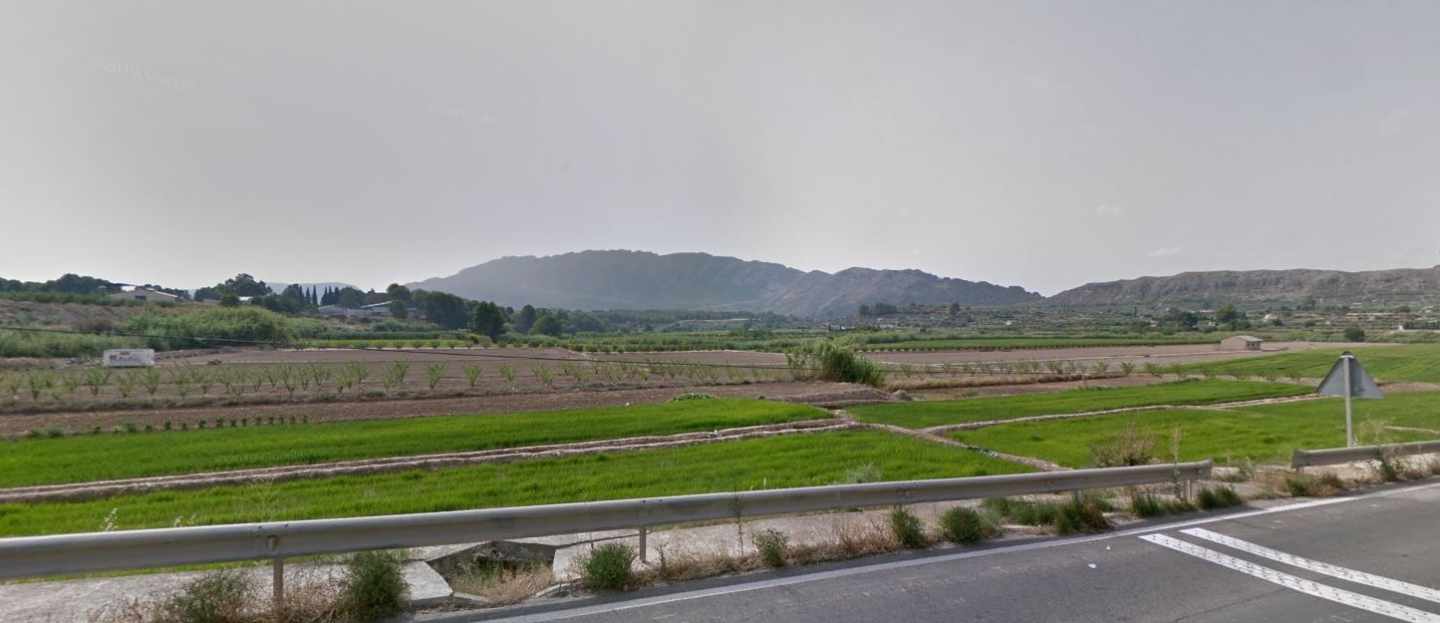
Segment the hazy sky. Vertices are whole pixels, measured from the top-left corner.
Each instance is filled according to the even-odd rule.
[[[1363,269],[1440,264],[1440,2],[772,2],[393,2],[4,2],[0,28],[0,276],[40,280],[69,272],[195,288],[243,270],[276,281],[344,280],[368,287],[446,274],[500,256],[605,248],[711,252],[831,271],[855,265],[923,270],[1053,293],[1085,282],[1198,269],[1308,267]]]

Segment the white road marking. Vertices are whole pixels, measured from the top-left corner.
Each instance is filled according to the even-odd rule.
[[[1138,537],[1143,540],[1234,570],[1295,591],[1373,613],[1412,623],[1440,623],[1440,615],[1323,584],[1288,574],[1161,534],[1150,534]]]
[[[1334,565],[1297,556],[1241,540],[1201,528],[1194,528],[1180,531],[1185,534],[1230,547],[1240,551],[1317,573],[1433,602],[1440,603],[1440,590]]]

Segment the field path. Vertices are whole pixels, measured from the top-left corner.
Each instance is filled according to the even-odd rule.
[[[1237,408],[1317,400],[1328,397],[1313,394],[1300,396],[1261,399],[1204,405],[1151,405],[1082,412],[1028,416],[1006,419],[977,421],[928,427],[920,430],[931,435],[941,435],[948,432],[962,430],[971,430],[1006,424],[1102,416],[1121,413],[1184,409],[1189,410],[1211,410],[1222,411]]]
[[[970,445],[925,430],[911,429],[887,424],[857,421],[847,412],[841,410],[836,412],[836,416],[855,427],[881,431],[913,438],[932,443],[960,448],[985,454],[992,457],[1028,466],[1044,471],[1065,471],[1071,469],[1039,458],[1010,454]]]

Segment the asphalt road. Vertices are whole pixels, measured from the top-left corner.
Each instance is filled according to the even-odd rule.
[[[1340,498],[1140,528],[1080,539],[1052,540],[989,549],[895,556],[848,566],[755,575],[661,591],[643,591],[606,601],[587,600],[502,613],[447,618],[452,621],[701,622],[776,621],[835,623],[883,621],[1194,621],[1440,621],[1440,483]]]

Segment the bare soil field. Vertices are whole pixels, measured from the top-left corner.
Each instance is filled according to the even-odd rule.
[[[154,369],[104,370],[76,365],[56,371],[0,371],[0,412],[21,413],[49,411],[242,406],[298,401],[319,402],[453,397],[519,393],[758,384],[795,381],[781,357],[747,352],[666,353],[653,356],[599,356],[560,349],[464,348],[460,349],[388,350],[323,349],[311,350],[236,350],[165,356]]]
[[[478,397],[425,399],[292,403],[169,409],[141,409],[91,412],[83,411],[4,415],[0,417],[0,437],[17,437],[35,430],[57,429],[70,433],[87,433],[99,428],[102,432],[129,425],[142,429],[147,425],[159,429],[167,422],[176,427],[184,423],[196,428],[201,421],[270,418],[314,422],[365,419],[388,419],[448,415],[487,414],[662,402],[689,391],[699,391],[722,397],[764,398],[821,405],[887,399],[887,394],[866,386],[842,383],[802,382],[780,382],[766,384],[518,393]]]

